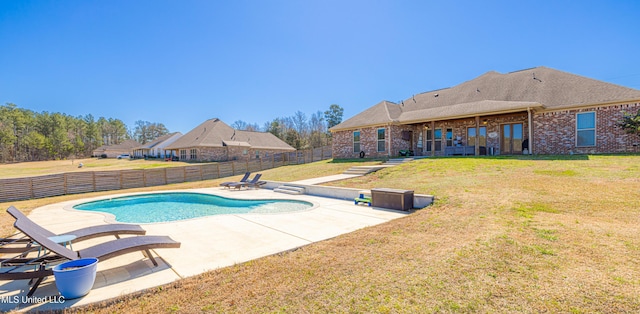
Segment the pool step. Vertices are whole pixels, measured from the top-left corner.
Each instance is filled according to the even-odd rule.
[[[305,193],[305,188],[301,187],[283,185],[276,188],[272,191],[276,192],[295,195],[300,195]]]

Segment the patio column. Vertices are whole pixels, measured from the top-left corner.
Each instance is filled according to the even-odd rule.
[[[529,131],[528,146],[529,154],[532,155],[533,153],[532,149],[533,145],[533,134],[532,129],[533,131],[532,115],[531,108],[527,108],[528,116],[528,133]]]
[[[435,156],[435,121],[431,121],[431,128],[432,136],[431,147],[431,156]]]

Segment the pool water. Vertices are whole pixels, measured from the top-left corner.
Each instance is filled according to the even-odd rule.
[[[260,213],[279,213],[305,210],[310,208],[314,205],[305,201],[283,200],[248,200],[232,199],[208,194],[185,192],[172,192],[166,193],[143,194],[139,195],[120,197],[84,203],[73,206],[73,209],[106,213],[114,215],[117,221],[127,223],[152,223],[182,220],[214,215],[229,214]]]

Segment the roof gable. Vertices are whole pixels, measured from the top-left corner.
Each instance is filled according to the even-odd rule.
[[[175,149],[189,147],[197,147],[201,146],[210,147],[223,147],[223,140],[231,137],[234,131],[235,130],[218,119],[214,118],[205,121],[187,133],[166,148],[171,149]]]

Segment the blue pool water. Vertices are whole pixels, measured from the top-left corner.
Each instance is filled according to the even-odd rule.
[[[278,213],[304,210],[313,207],[311,203],[301,201],[285,200],[243,200],[226,198],[214,195],[188,192],[171,192],[164,193],[145,194],[108,199],[84,203],[73,206],[74,209],[107,213],[114,215],[117,221],[128,223],[149,223],[175,221],[207,216],[225,214],[260,213]]]

